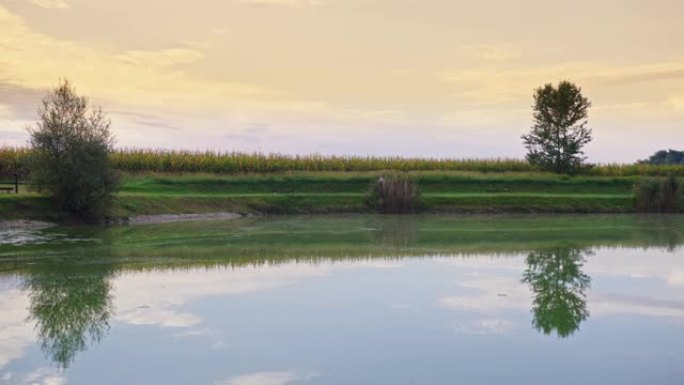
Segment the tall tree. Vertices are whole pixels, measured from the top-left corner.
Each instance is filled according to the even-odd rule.
[[[32,154],[29,164],[32,186],[36,191],[48,193],[62,211],[78,217],[97,217],[106,213],[109,204],[118,185],[117,175],[110,165],[109,155],[112,150],[113,138],[110,132],[110,121],[101,109],[89,107],[87,98],[78,95],[75,90],[67,80],[62,80],[58,86],[45,96],[39,109],[39,118],[35,127],[29,127]]]
[[[560,173],[574,172],[585,159],[582,148],[592,140],[592,131],[587,126],[588,110],[591,106],[591,102],[583,96],[579,87],[568,81],[561,81],[556,88],[551,83],[537,89],[534,95],[533,117],[534,123],[529,134],[521,136],[528,151],[527,158],[529,162]]]

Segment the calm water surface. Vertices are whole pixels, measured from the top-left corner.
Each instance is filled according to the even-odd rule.
[[[0,384],[195,384],[222,385],[375,384],[684,384],[684,218],[679,216],[450,216],[333,216],[329,217],[283,217],[106,228],[58,227],[31,230],[0,227]]]

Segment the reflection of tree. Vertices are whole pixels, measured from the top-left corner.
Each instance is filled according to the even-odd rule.
[[[416,241],[417,226],[416,219],[410,216],[402,215],[386,215],[374,219],[377,221],[370,225],[374,227],[379,226],[379,231],[373,233],[373,237],[376,243],[384,246],[397,247],[403,248],[411,246]]]
[[[38,334],[45,354],[62,367],[68,367],[78,353],[86,350],[91,343],[98,342],[108,331],[112,304],[108,276],[108,269],[101,266],[82,266],[68,264],[57,267],[53,265],[33,273],[27,281],[30,292],[30,320],[35,321]]]
[[[574,248],[556,248],[537,251],[530,253],[527,258],[527,268],[523,276],[523,282],[528,283],[534,293],[533,308],[534,317],[533,324],[537,330],[541,331],[545,334],[550,334],[554,329],[559,337],[566,337],[571,335],[578,329],[581,322],[588,318],[589,314],[587,309],[585,291],[590,287],[590,277],[581,271],[585,259],[583,250]]]
[[[655,219],[649,218],[650,222],[648,225],[644,226],[647,236],[645,237],[652,245],[661,246],[666,246],[669,251],[673,251],[682,244],[682,227],[677,224],[677,216],[669,215],[660,215],[655,217]]]

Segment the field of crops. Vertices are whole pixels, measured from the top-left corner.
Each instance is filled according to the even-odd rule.
[[[488,173],[515,172],[537,172],[541,170],[525,161],[518,159],[477,159],[431,158],[336,156],[312,155],[252,154],[233,152],[198,152],[178,150],[120,149],[113,152],[112,161],[115,168],[125,172],[136,173],[152,172],[163,173],[203,173],[226,174],[255,173],[274,173],[292,171],[336,172],[393,170],[398,171],[463,171]],[[587,166],[579,172],[584,175],[609,176],[655,176],[673,174],[684,177],[684,166],[659,166],[644,164],[603,164]],[[29,152],[28,148],[2,147],[0,151],[0,174],[11,174],[17,167],[25,171]]]

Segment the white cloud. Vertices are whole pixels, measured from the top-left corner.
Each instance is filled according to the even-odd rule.
[[[475,44],[473,45],[464,45],[457,48],[457,53],[485,61],[507,61],[519,56],[519,55],[512,47],[503,45],[481,44]]]
[[[668,99],[668,104],[672,110],[677,111],[684,111],[684,96],[673,96],[669,98]]]
[[[49,9],[64,9],[69,8],[69,5],[63,0],[28,0],[32,3],[42,8]]]
[[[290,6],[288,7],[297,6],[318,6],[324,3],[322,0],[238,0],[239,3],[260,6]]]
[[[197,50],[182,48],[173,48],[154,51],[141,51],[137,50],[124,52],[113,56],[115,58],[129,64],[151,66],[156,68],[177,66],[176,65],[193,63],[203,58],[204,54]]]
[[[588,89],[603,93],[609,88],[638,85],[644,83],[662,82],[663,86],[674,91],[678,88],[677,83],[684,83],[684,61],[674,61],[647,64],[627,65],[619,65],[603,62],[571,62],[541,66],[512,66],[490,65],[458,69],[445,72],[443,76],[444,81],[456,87],[455,97],[472,105],[491,105],[515,103],[520,105],[529,103],[534,89],[546,83],[554,83],[561,80],[571,80]],[[654,95],[646,95],[647,104],[651,110],[655,107],[666,108],[667,98],[657,87],[649,90]],[[625,107],[632,109],[634,101],[628,101]],[[633,96],[644,97],[643,92]],[[617,102],[619,98],[612,98]]]
[[[179,66],[195,63],[204,57],[204,52],[199,48],[175,47],[159,50],[119,51],[107,46],[94,46],[51,36],[33,30],[25,19],[0,6],[0,46],[7,48],[0,67],[0,78],[9,79],[15,88],[42,89],[55,83],[57,79],[66,77],[77,85],[77,90],[98,100],[105,101],[109,108],[122,108],[157,113],[161,110],[193,116],[203,116],[207,113],[221,111],[222,116],[236,118],[248,116],[253,117],[278,111],[284,114],[306,113],[327,110],[326,104],[315,101],[302,100],[287,92],[246,83],[210,80],[184,72]],[[8,101],[13,95],[7,95]]]

